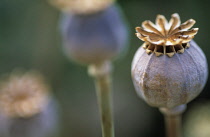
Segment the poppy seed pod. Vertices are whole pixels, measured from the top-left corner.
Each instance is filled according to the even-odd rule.
[[[0,84],[0,121],[1,119],[0,126],[0,136],[7,137],[56,137],[58,132],[58,106],[55,100],[49,92],[49,88],[45,83],[42,76],[38,73],[33,71],[22,74],[22,73],[17,74],[12,73],[8,78],[3,80]]]
[[[45,106],[43,110],[37,114],[30,117],[25,118],[23,117],[18,117],[14,118],[5,116],[0,114],[0,119],[5,123],[0,123],[0,137],[2,134],[2,137],[58,137],[58,121],[57,102],[55,102],[54,98],[51,98],[49,103]]]
[[[64,47],[64,51],[68,57],[80,63],[87,64],[96,64],[104,61],[109,60],[116,56],[123,51],[127,44],[128,38],[127,30],[126,25],[123,19],[121,11],[119,7],[115,5],[112,5],[102,11],[92,14],[82,15],[78,14],[64,13],[62,17],[61,25],[61,29]]]
[[[197,28],[188,30],[194,25],[195,21],[191,19],[180,25],[180,20],[178,14],[173,14],[171,19],[168,23],[164,16],[158,14],[156,21],[156,25],[149,21],[142,22],[142,27],[136,27],[137,34],[136,32],[137,37],[146,42],[136,51],[132,64],[132,77],[135,88],[140,97],[144,99],[148,104],[155,107],[172,108],[187,103],[196,97],[201,92],[205,85],[207,80],[208,74],[208,69],[206,57],[202,51],[198,46],[192,39],[198,30]]]

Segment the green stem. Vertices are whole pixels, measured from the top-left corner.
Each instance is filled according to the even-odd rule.
[[[90,66],[89,69],[89,74],[94,77],[96,89],[98,103],[101,116],[101,121],[102,131],[103,137],[114,137],[114,125],[112,113],[112,107],[111,88],[111,66],[110,62],[104,62],[100,64],[95,64]]]
[[[166,133],[167,137],[182,137],[182,114],[185,110],[186,109],[186,105],[182,105],[172,108],[160,108],[160,110],[164,115],[166,127]]]
[[[176,115],[174,116],[165,116],[166,132],[167,137],[181,137],[181,117],[180,115]]]

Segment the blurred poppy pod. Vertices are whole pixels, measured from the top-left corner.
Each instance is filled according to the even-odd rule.
[[[53,0],[59,2],[61,2],[63,6],[59,6],[59,3],[53,3],[61,9],[65,11],[62,15],[61,23],[60,25],[62,36],[63,43],[63,47],[64,51],[69,58],[79,63],[89,65],[88,71],[90,75],[94,78],[96,87],[98,103],[100,112],[102,133],[102,137],[114,137],[114,123],[112,114],[111,91],[111,71],[112,69],[111,60],[123,51],[124,51],[128,42],[128,33],[126,24],[124,20],[123,15],[120,9],[117,4],[113,4],[113,0],[85,0],[77,1],[69,0],[68,2],[64,0]]]
[[[128,36],[127,27],[121,12],[120,8],[116,5],[112,5],[102,11],[96,13],[90,14],[78,14],[64,13],[62,17],[61,25],[61,29],[64,47],[64,53],[72,59],[80,63],[87,64],[95,64],[100,63],[106,60],[109,60],[115,57],[125,49],[128,42]]]
[[[208,74],[208,70],[207,61],[205,56],[203,52],[199,47],[192,39],[199,29],[196,28],[189,30],[196,22],[192,19],[191,19],[180,25],[180,20],[178,14],[173,14],[171,19],[168,23],[164,16],[158,14],[156,21],[156,25],[149,21],[142,22],[142,27],[136,27],[137,34],[136,32],[137,37],[145,42],[137,51],[134,57],[132,64],[132,76],[134,85],[138,94],[151,106],[167,108],[172,108],[187,103],[196,97],[201,92],[205,85],[207,80]]]
[[[0,85],[0,118],[2,122],[0,124],[0,136],[9,137],[53,137],[57,135],[58,127],[58,111],[57,113],[58,108],[57,104],[54,98],[50,95],[48,86],[44,82],[43,77],[39,73],[31,71],[23,74],[19,73],[20,74],[11,74],[8,79],[3,79]]]

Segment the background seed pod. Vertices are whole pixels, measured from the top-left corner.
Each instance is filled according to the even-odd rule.
[[[165,55],[158,57],[153,53],[149,56],[142,47],[139,48],[134,57],[132,65],[132,74],[134,85],[138,94],[146,101],[149,105],[157,107],[164,107],[171,108],[182,104],[186,104],[197,96],[202,90],[207,80],[208,73],[208,69],[206,57],[202,51],[194,41],[190,42],[191,47],[185,50],[184,54],[176,54],[171,58]]]
[[[125,49],[128,40],[127,27],[124,21],[120,8],[116,5],[113,5],[105,10],[97,13],[86,15],[82,15],[66,13],[62,16],[61,26],[62,38],[63,36],[64,51],[70,58],[78,62],[87,64],[92,63],[96,63],[113,58]]]
[[[49,104],[44,108],[42,112],[31,117],[25,118],[17,118],[19,117],[14,118],[8,117],[3,114],[0,115],[1,122],[0,123],[0,137],[57,137],[58,135],[59,130],[58,123],[58,108],[57,104],[54,99],[51,98],[51,100]]]

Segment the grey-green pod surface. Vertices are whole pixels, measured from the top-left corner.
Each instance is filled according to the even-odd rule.
[[[15,117],[17,118],[12,118],[0,113],[0,121],[1,119],[0,128],[0,137],[58,137],[59,135],[59,110],[57,102],[54,98],[51,98],[48,105],[43,109],[43,111],[33,116],[27,118]]]
[[[146,53],[144,48],[140,47],[137,51],[134,57],[132,64],[132,76],[134,85],[137,92],[139,96],[145,100],[149,105],[157,107],[164,107],[171,108],[182,104],[186,104],[197,96],[198,96],[204,87],[206,83],[208,75],[208,70],[207,61],[205,56],[203,52],[194,41],[190,41],[190,48],[185,50],[184,54],[176,54],[172,57],[168,57],[167,55],[163,55],[158,57],[153,53],[149,55]]]
[[[14,70],[11,74],[7,76],[2,78],[0,82],[0,124],[0,137],[58,137],[59,129],[59,106],[55,98],[51,95],[50,88],[46,83],[42,75],[36,71],[32,71],[24,72],[18,70]]]
[[[61,30],[63,42],[63,47],[64,51],[69,58],[77,62],[84,64],[88,64],[99,63],[106,60],[109,60],[115,57],[125,49],[128,42],[128,35],[127,26],[124,19],[122,12],[118,5],[114,4],[104,10],[96,13],[88,14],[82,14],[64,13],[61,20]]]

